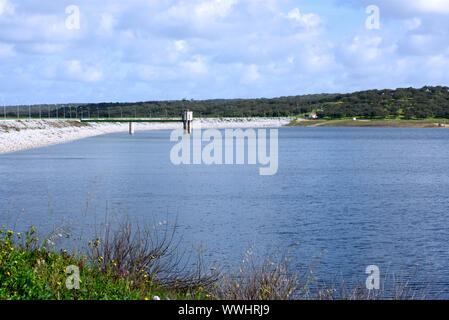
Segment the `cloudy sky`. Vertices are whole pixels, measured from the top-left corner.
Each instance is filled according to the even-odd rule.
[[[77,102],[126,101],[181,99],[268,97],[327,92],[348,92],[373,88],[420,87],[426,85],[449,85],[449,0],[295,0],[57,0],[0,0],[0,105]],[[373,29],[375,18],[366,9],[374,4],[380,9],[380,27]]]

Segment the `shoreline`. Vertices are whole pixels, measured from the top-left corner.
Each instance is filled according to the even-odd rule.
[[[299,120],[294,120],[287,126],[292,127],[349,127],[394,128],[449,128],[449,124],[446,124],[447,120],[442,119],[422,120],[405,120],[375,119],[377,120],[359,119],[355,120],[349,119],[325,120],[309,120],[297,119]]]
[[[68,142],[72,141],[100,135],[121,132],[128,132],[129,128],[128,123],[83,123],[76,119],[67,120],[0,120],[0,154],[3,154]],[[293,120],[290,118],[225,118],[221,119],[215,118],[200,118],[193,120],[193,128],[201,128],[205,129],[210,128],[222,129],[229,128],[252,128],[275,127],[281,127],[289,124]],[[135,131],[170,130],[183,128],[181,123],[134,123]]]

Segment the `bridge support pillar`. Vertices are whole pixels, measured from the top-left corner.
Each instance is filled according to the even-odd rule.
[[[129,133],[130,135],[134,135],[134,124],[135,123],[131,122],[129,124]]]
[[[182,117],[184,131],[188,134],[191,134],[192,129],[193,113],[194,112],[190,111],[186,110],[188,111],[184,111]]]

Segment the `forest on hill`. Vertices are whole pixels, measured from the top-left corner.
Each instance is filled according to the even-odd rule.
[[[191,100],[163,101],[155,101],[124,103],[73,104],[59,105],[41,105],[5,107],[4,112],[6,117],[14,118],[18,116],[71,118],[88,117],[92,118],[123,117],[177,117],[186,109],[193,111],[196,117],[274,117],[299,116],[314,112],[321,118],[327,118],[336,119],[348,117],[357,117],[374,119],[379,118],[394,118],[413,119],[436,118],[449,118],[449,87],[443,86],[426,86],[420,89],[408,88],[363,91],[345,94],[325,94],[303,95],[274,98],[244,99]]]

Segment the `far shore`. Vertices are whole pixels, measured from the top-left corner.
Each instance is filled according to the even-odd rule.
[[[100,135],[118,132],[127,132],[129,129],[128,123],[85,123],[75,119],[57,120],[30,120],[22,119],[20,120],[0,120],[0,154],[47,146]],[[291,122],[293,118],[196,118],[193,123],[193,128],[245,128],[278,127],[285,126]],[[182,129],[182,123],[134,123],[135,131],[164,130]]]
[[[0,154],[47,146],[100,135],[119,132],[128,132],[128,123],[85,123],[75,119],[57,120],[32,120],[22,119],[20,120],[0,120]],[[196,118],[193,123],[193,128],[215,128],[219,129],[230,128],[253,128],[290,126],[291,127],[368,127],[391,128],[449,128],[449,120],[439,119],[413,120],[400,120],[378,119],[374,120],[364,119],[349,119],[327,120],[322,119],[312,120],[307,120],[300,118],[295,119],[287,118]],[[135,123],[135,131],[170,130],[183,128],[181,123]]]
[[[440,119],[418,120],[377,119],[373,120],[367,119],[355,119],[357,120],[349,119],[327,120],[322,119],[314,120],[309,120],[299,119],[291,122],[288,126],[297,127],[368,127],[391,128],[449,128],[449,120]]]

